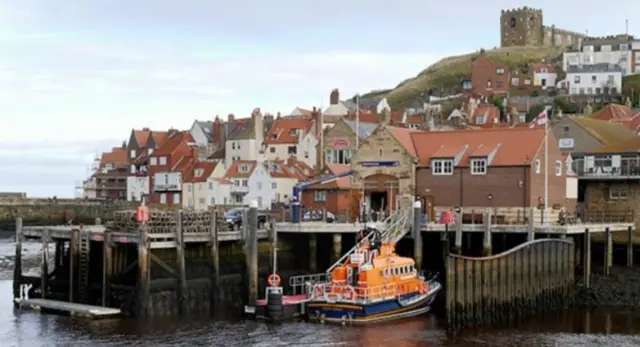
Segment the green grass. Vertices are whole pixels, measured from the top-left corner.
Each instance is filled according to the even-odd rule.
[[[406,106],[419,97],[421,93],[433,88],[442,88],[449,89],[458,87],[463,79],[471,77],[471,62],[474,57],[479,56],[479,52],[457,56],[445,58],[428,67],[413,78],[407,79],[386,94],[387,99],[391,106],[395,108]],[[485,51],[487,56],[496,63],[508,66],[510,68],[524,68],[527,64],[540,62],[544,58],[555,59],[565,51],[563,47],[537,47],[527,46],[525,47],[508,47]]]

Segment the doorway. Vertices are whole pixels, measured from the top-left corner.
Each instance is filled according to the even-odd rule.
[[[372,217],[373,221],[378,221],[379,214],[381,210],[385,210],[387,208],[386,204],[389,203],[386,201],[387,193],[385,192],[370,192],[370,205]]]

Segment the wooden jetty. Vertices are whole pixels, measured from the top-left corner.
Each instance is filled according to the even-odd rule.
[[[96,319],[114,317],[122,314],[120,309],[106,307],[72,303],[57,300],[39,299],[23,299],[17,298],[13,301],[21,308],[28,307],[34,310],[49,310],[55,312],[60,312],[67,313],[73,316]]]

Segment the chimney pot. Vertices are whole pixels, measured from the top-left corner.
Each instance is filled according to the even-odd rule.
[[[337,105],[339,102],[340,97],[339,95],[339,91],[336,87],[336,89],[333,89],[330,95],[330,104],[333,105]]]
[[[147,127],[145,127],[141,130],[145,131],[149,131],[151,130]]]
[[[229,122],[233,122],[235,121],[235,117],[233,113],[230,113],[228,116],[228,120]]]

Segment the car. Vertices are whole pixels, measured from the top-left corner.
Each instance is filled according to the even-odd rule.
[[[228,227],[230,231],[240,230],[242,227],[242,220],[243,212],[244,208],[238,207],[239,208],[234,208],[228,211],[225,214],[223,218]],[[264,229],[267,222],[267,213],[264,211],[258,211],[258,229]]]
[[[302,219],[304,221],[322,221],[323,217],[323,211],[321,210],[310,210],[312,211],[307,211],[303,214]],[[329,223],[333,223],[335,221],[335,217],[333,213],[332,213],[328,211],[326,213],[326,217],[325,222]]]

